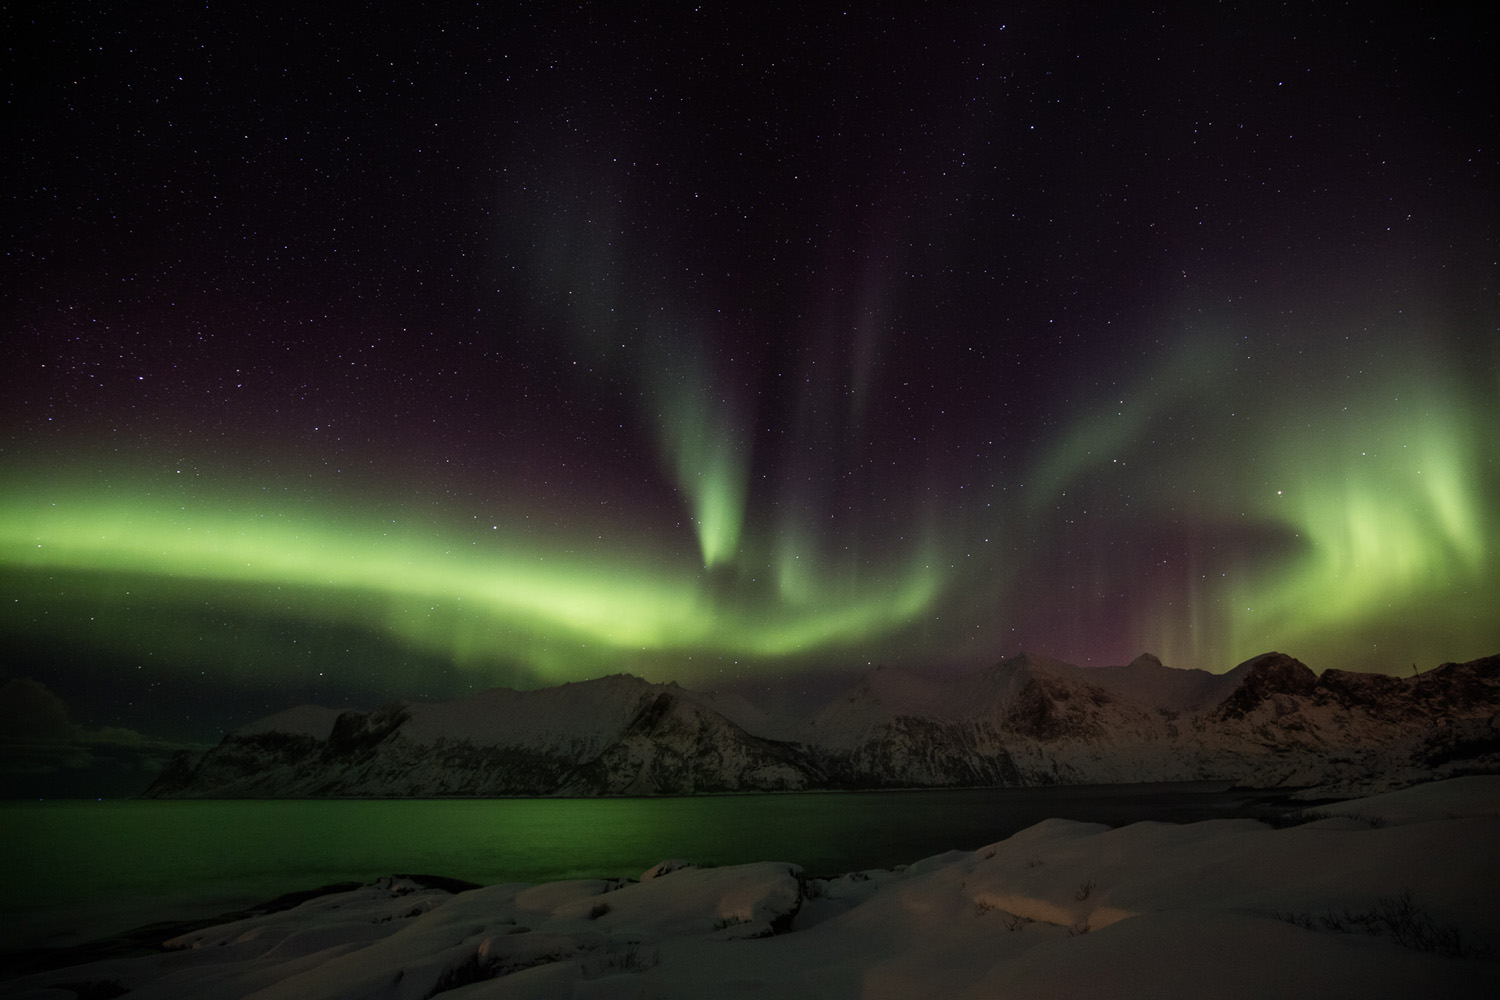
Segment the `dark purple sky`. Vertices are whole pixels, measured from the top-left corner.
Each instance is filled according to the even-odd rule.
[[[7,674],[43,682],[83,724],[197,739],[299,700],[358,704],[628,672],[753,692],[884,661],[929,670],[971,670],[1024,647],[1080,663],[1120,663],[1148,649],[1172,665],[1217,670],[1274,647],[1314,665],[1393,671],[1500,651],[1500,450],[1494,41],[1477,17],[1418,5],[1179,5],[1154,14],[1125,5],[979,5],[977,10],[696,11],[639,19],[603,6],[437,4],[391,12],[200,5],[190,10],[57,4],[4,12],[7,118],[3,317],[8,361],[0,372],[0,564]]]

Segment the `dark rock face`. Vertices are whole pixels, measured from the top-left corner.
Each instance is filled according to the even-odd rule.
[[[171,798],[182,794],[192,787],[196,770],[194,755],[185,750],[179,750],[174,752],[163,772],[144,793],[145,798]]]
[[[1006,720],[1013,731],[1039,739],[1046,739],[1058,730],[1055,709],[1055,701],[1037,680],[1033,679],[1023,687]]]
[[[380,744],[392,736],[410,717],[403,704],[389,704],[372,713],[345,712],[337,718],[323,750],[323,758],[329,761],[342,759],[348,761],[367,759]]]
[[[723,717],[686,702],[673,692],[663,692],[648,701],[618,740],[597,757],[569,773],[560,790],[572,794],[684,794],[735,791],[794,791],[818,785],[818,770],[806,753],[794,745],[755,737]]]
[[[1020,692],[1007,716],[1007,728],[1014,732],[1042,741],[1068,737],[1088,739],[1103,735],[1103,728],[1094,710],[1117,700],[1111,692],[1093,685],[1068,684],[1050,678],[1034,677],[1027,682]]]
[[[1380,711],[1397,704],[1405,704],[1411,701],[1412,689],[1399,678],[1387,675],[1359,673],[1330,669],[1319,677],[1316,692],[1323,698],[1345,709],[1359,709]]]
[[[1436,710],[1448,710],[1482,701],[1500,684],[1500,654],[1462,663],[1445,663],[1424,674],[1417,675],[1410,682],[1418,698]]]
[[[201,758],[193,778],[193,789],[216,788],[261,779],[261,783],[272,774],[288,774],[304,771],[322,756],[323,742],[306,735],[274,732],[240,736],[232,733]]]
[[[848,755],[824,755],[825,770],[835,781],[834,788],[992,787],[1022,784],[1019,772],[1004,745],[976,726],[902,715],[875,730],[866,741]]]
[[[1248,672],[1238,688],[1222,702],[1216,714],[1219,719],[1241,718],[1265,703],[1281,696],[1306,696],[1312,694],[1318,683],[1318,676],[1302,662],[1284,654],[1273,652],[1254,658],[1241,666],[1248,667]]]

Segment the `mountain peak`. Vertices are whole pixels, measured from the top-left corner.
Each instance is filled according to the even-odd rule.
[[[1264,702],[1278,695],[1310,695],[1317,686],[1317,675],[1305,664],[1289,655],[1273,651],[1252,658],[1238,665],[1230,674],[1243,676],[1238,686],[1221,704],[1218,713],[1221,718],[1238,718],[1248,713]]]
[[[1269,651],[1248,659],[1237,665],[1236,669],[1245,668],[1251,671],[1268,671],[1289,669],[1293,665],[1310,671],[1311,669],[1294,657],[1278,651]]]

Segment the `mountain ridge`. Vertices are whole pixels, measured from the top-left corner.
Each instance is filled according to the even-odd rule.
[[[1336,793],[1387,789],[1446,774],[1500,771],[1500,655],[1443,665],[1411,679],[1331,669],[1319,675],[1291,655],[1268,651],[1223,674],[1173,668],[1147,653],[1122,666],[1084,668],[1027,652],[954,679],[934,679],[897,667],[873,667],[841,694],[798,721],[773,717],[748,702],[620,674],[530,691],[495,688],[451,702],[395,702],[367,713],[300,705],[239,727],[197,761],[180,754],[146,793],[149,797],[393,797],[540,795],[623,795],[916,787],[958,787],[1215,779],[1259,787],[1310,788]]]

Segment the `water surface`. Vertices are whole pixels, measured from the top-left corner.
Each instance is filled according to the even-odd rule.
[[[487,884],[505,881],[536,882],[575,877],[635,877],[659,860],[678,857],[713,866],[771,859],[798,863],[812,876],[904,864],[951,849],[974,850],[1051,816],[1118,825],[1144,820],[1187,822],[1242,813],[1254,805],[1249,795],[1216,783],[1164,784],[1003,789],[599,799],[159,801],[139,800],[0,802],[0,953],[26,947],[72,943],[165,919],[195,919],[238,909],[285,893],[343,881],[366,881],[392,873],[436,874]]]

